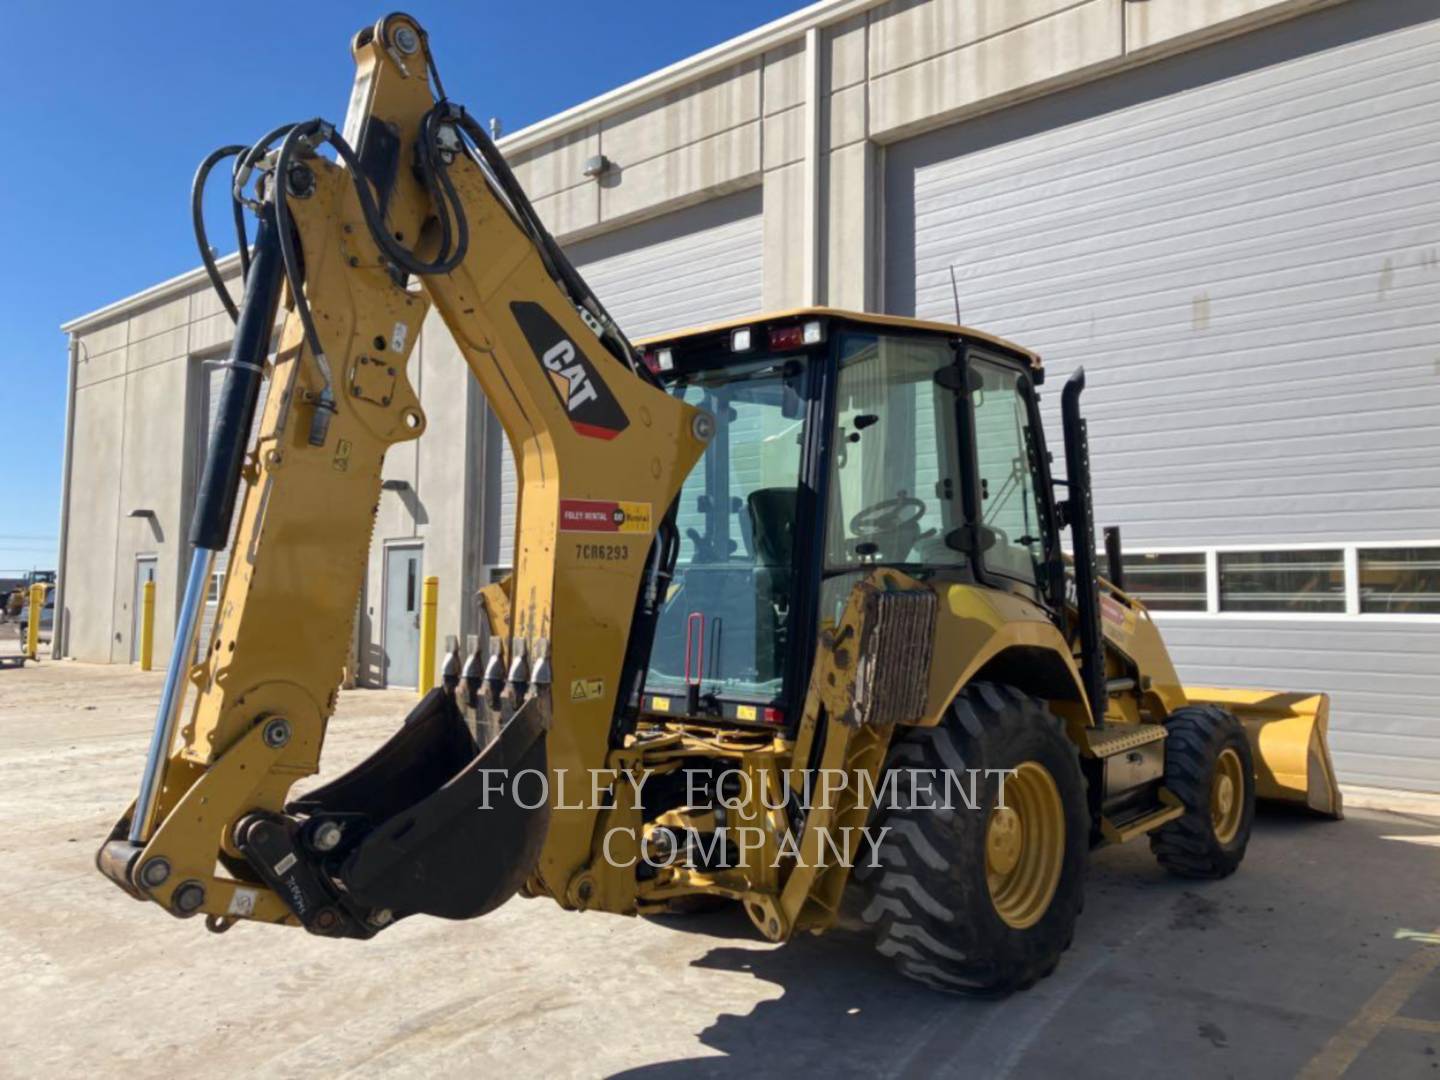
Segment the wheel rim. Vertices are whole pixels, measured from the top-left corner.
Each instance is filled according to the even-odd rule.
[[[1049,771],[1038,762],[1026,761],[1004,781],[1004,807],[992,807],[986,831],[986,860],[987,882],[992,902],[1001,919],[1012,928],[1025,929],[1037,923],[1048,909],[1059,883],[1064,859],[1066,825],[1063,805],[1057,785]]]
[[[1244,777],[1240,757],[1234,749],[1227,747],[1218,755],[1212,779],[1210,798],[1210,808],[1212,827],[1217,841],[1223,845],[1229,844],[1236,836],[1239,830],[1243,810]]]

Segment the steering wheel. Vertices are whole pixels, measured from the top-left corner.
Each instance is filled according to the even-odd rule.
[[[902,495],[897,497],[881,501],[856,513],[851,519],[850,528],[854,535],[864,537],[895,533],[918,524],[926,512],[926,503],[921,499],[911,496]]]

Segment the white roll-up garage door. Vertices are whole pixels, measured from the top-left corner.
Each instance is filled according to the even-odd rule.
[[[1356,1],[899,144],[887,151],[885,293],[890,311],[951,320],[958,300],[964,322],[1027,344],[1047,357],[1051,440],[1058,443],[1058,385],[1078,364],[1086,367],[1098,520],[1122,525],[1129,549],[1193,549],[1223,586],[1227,552],[1252,547],[1309,549],[1312,562],[1336,564],[1329,614],[1235,610],[1212,596],[1195,615],[1162,615],[1182,675],[1195,682],[1326,690],[1334,695],[1333,740],[1342,781],[1440,791],[1440,618],[1413,601],[1404,615],[1369,613],[1355,558],[1373,544],[1413,543],[1411,588],[1435,588],[1430,551],[1440,540],[1440,179],[1440,24],[1434,3]]]
[[[567,246],[567,255],[622,329],[632,338],[701,324],[759,311],[761,304],[762,235],[760,188],[756,188],[710,201]],[[502,442],[499,560],[508,565],[513,555],[517,486],[513,457],[507,440]]]

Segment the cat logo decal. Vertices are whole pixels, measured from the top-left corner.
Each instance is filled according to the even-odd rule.
[[[576,432],[591,438],[612,439],[628,426],[628,418],[590,361],[542,306],[532,302],[517,301],[511,303],[511,310],[524,336],[548,375],[551,386]]]

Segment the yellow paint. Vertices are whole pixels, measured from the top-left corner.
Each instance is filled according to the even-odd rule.
[[[1440,967],[1440,949],[1422,947],[1404,960],[1399,967],[1375,992],[1356,1014],[1297,1075],[1297,1080],[1332,1080],[1343,1075],[1386,1025],[1395,1024],[1399,1011],[1427,978]]]
[[[437,634],[438,593],[439,579],[435,576],[426,576],[423,583],[420,628],[420,655],[419,660],[418,695],[422,697],[435,685],[435,654]]]
[[[142,605],[139,656],[139,666],[142,671],[151,671],[153,667],[155,601],[156,586],[153,579],[144,581],[142,591]]]
[[[936,583],[940,599],[936,622],[934,654],[938,661],[931,665],[926,708],[918,726],[933,726],[939,723],[955,696],[986,665],[1010,649],[1028,649],[1054,657],[1064,674],[1065,690],[1087,714],[1078,670],[1069,648],[1043,609],[1033,602],[1013,594],[969,584]]]
[[[1440,931],[1434,932],[1421,932],[1404,929],[1395,931],[1394,938],[1398,940],[1413,940],[1426,945],[1440,945]]]
[[[26,643],[26,656],[32,660],[38,659],[38,652],[41,618],[42,620],[46,586],[42,584],[32,584],[29,591],[29,608]]]

